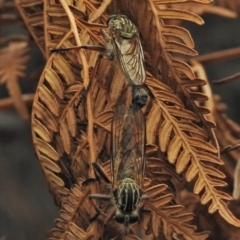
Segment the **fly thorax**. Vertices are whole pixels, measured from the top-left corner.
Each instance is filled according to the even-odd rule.
[[[137,185],[133,179],[129,178],[125,178],[121,183],[116,190],[116,195],[115,199],[117,207],[122,211],[125,212],[130,212],[134,211],[137,207],[140,201],[140,190],[138,185]]]

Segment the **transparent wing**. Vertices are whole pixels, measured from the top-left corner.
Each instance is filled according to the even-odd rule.
[[[121,105],[116,108],[112,124],[112,160],[111,164],[112,176],[112,181],[115,189],[124,178],[132,178],[142,189],[144,180],[145,166],[145,124],[143,115],[141,109],[136,104],[132,104],[129,109],[125,105]]]
[[[146,74],[144,66],[144,56],[142,48],[141,43],[137,34],[132,38],[128,39],[125,39],[121,37],[115,37],[113,42],[115,53],[116,59],[120,65],[121,68],[125,76],[130,84],[137,85],[143,85],[146,79]]]

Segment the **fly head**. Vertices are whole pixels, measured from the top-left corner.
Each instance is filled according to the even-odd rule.
[[[137,104],[141,109],[146,103],[148,98],[148,94],[146,90],[141,86],[134,86],[132,90],[132,103],[135,104]]]
[[[124,15],[113,15],[107,20],[107,24],[109,28],[110,33],[118,35],[118,36],[123,38],[130,39],[137,34],[138,34],[138,31],[135,25]]]

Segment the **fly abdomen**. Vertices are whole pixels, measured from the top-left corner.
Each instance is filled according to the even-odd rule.
[[[127,178],[123,180],[117,189],[116,203],[120,210],[121,210],[124,212],[130,212],[134,211],[137,207],[139,203],[140,199],[140,191],[139,186],[135,183],[133,179]]]

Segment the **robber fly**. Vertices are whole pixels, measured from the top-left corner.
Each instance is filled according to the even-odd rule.
[[[119,223],[123,224],[125,228],[125,234],[128,234],[129,230],[129,225],[135,223],[140,220],[139,213],[143,209],[145,202],[148,198],[146,195],[142,195],[142,191],[144,183],[145,165],[146,164],[145,157],[145,121],[140,107],[136,104],[132,104],[128,109],[125,105],[120,105],[115,111],[112,123],[112,148],[111,171],[111,179],[108,178],[101,167],[97,163],[93,164],[96,171],[106,182],[111,184],[112,190],[110,195],[92,194],[88,197],[92,199],[112,201],[113,205],[113,211],[105,221],[104,224],[106,224],[113,218]]]
[[[146,103],[148,95],[146,90],[141,86],[145,83],[146,77],[146,73],[144,65],[144,55],[137,28],[125,15],[111,15],[107,21],[108,29],[108,33],[101,28],[101,32],[106,43],[105,47],[101,46],[94,46],[88,45],[76,46],[68,48],[53,49],[52,52],[59,52],[63,51],[83,48],[101,52],[100,57],[104,56],[111,60],[116,59],[125,77],[127,83],[131,86],[133,94],[133,101],[141,107]]]

